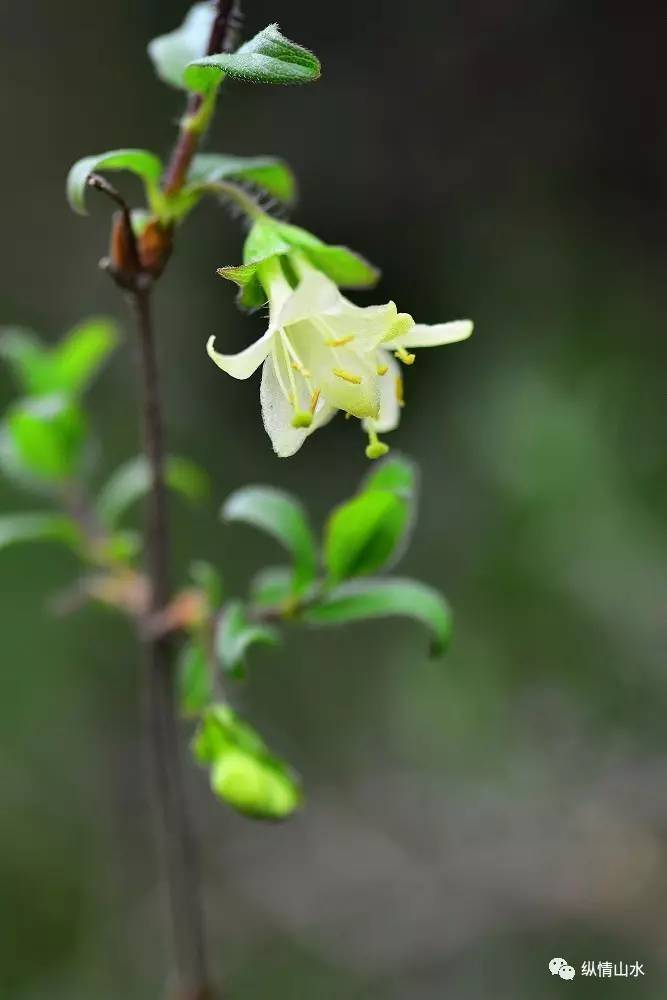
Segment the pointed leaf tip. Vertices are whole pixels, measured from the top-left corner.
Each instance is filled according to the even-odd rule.
[[[185,70],[184,81],[189,88],[199,92],[204,92],[217,82],[221,74],[247,82],[286,85],[300,84],[315,81],[321,74],[320,62],[311,51],[283,36],[277,24],[271,24],[241,46],[236,52],[216,54],[192,61]]]

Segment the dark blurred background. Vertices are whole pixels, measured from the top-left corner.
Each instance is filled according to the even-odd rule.
[[[423,478],[422,512],[403,570],[446,590],[456,612],[455,647],[444,661],[428,661],[420,630],[403,621],[291,636],[284,654],[259,653],[237,704],[303,774],[309,796],[306,812],[281,827],[252,825],[210,798],[204,773],[190,772],[204,851],[213,961],[234,1000],[436,1000],[530,1000],[560,996],[664,998],[667,986],[667,746],[664,397],[667,168],[663,67],[667,28],[663,4],[534,0],[401,3],[361,0],[351,5],[246,2],[246,34],[273,20],[320,55],[325,73],[317,86],[290,89],[229,86],[208,147],[222,152],[282,154],[302,179],[296,220],[328,240],[353,245],[384,268],[380,294],[426,323],[471,315],[477,331],[469,344],[422,354],[407,375],[408,408],[391,444],[419,460]],[[75,564],[57,550],[16,548],[0,559],[3,664],[0,694],[0,997],[12,1000],[142,1000],[159,995],[165,958],[143,757],[140,687],[134,638],[124,622],[93,608],[62,621],[46,611],[47,596],[70,581]],[[98,482],[137,448],[130,328],[118,293],[95,267],[107,241],[108,208],[93,196],[88,221],[69,213],[62,194],[66,170],[78,156],[126,145],[167,152],[183,101],[154,78],[144,45],[182,20],[181,0],[99,3],[26,0],[1,6],[2,264],[0,322],[31,325],[53,340],[84,315],[116,315],[129,335],[89,398],[100,440]],[[366,465],[360,432],[339,419],[287,462],[275,458],[260,423],[257,385],[226,379],[205,357],[204,342],[212,332],[232,351],[256,335],[261,321],[240,316],[215,267],[240,260],[240,233],[224,213],[198,209],[182,236],[157,302],[171,450],[199,460],[212,471],[216,504],[199,516],[175,502],[176,557],[181,573],[191,554],[216,562],[232,591],[278,554],[247,530],[225,530],[216,517],[218,500],[247,481],[270,482],[300,493],[317,519],[354,488]],[[584,979],[578,970],[584,961],[644,962],[643,978]],[[561,954],[578,969],[571,983],[549,976],[546,963]],[[3,482],[0,501],[6,511],[31,504]],[[14,391],[3,371],[0,403]]]

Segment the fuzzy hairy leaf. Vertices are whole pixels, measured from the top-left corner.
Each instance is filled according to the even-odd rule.
[[[267,156],[243,157],[210,153],[203,153],[194,157],[188,176],[188,185],[201,185],[227,179],[234,179],[249,183],[261,189],[270,195],[284,202],[292,202],[296,193],[296,179],[288,165],[278,158]]]
[[[184,79],[188,87],[199,92],[205,92],[224,75],[247,82],[285,85],[307,83],[317,79],[321,72],[319,60],[312,52],[282,35],[277,24],[271,24],[245,43],[235,53],[214,55],[194,59],[184,72]]]
[[[99,154],[89,155],[76,162],[69,171],[66,188],[68,202],[74,211],[80,214],[86,214],[85,199],[88,179],[92,173],[99,171],[114,171],[125,170],[135,174],[143,180],[150,202],[155,198],[163,168],[162,161],[153,153],[140,149],[119,149]]]
[[[380,277],[380,271],[354,251],[344,246],[328,245],[306,230],[288,223],[274,222],[279,237],[292,249],[298,250],[306,256],[313,265],[323,272],[340,287],[353,288],[366,288],[374,286]]]

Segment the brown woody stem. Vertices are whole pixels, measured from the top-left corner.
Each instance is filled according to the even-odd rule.
[[[154,769],[155,794],[160,846],[167,885],[177,987],[176,998],[195,1000],[208,996],[205,940],[198,859],[184,783],[181,745],[175,705],[175,675],[173,636],[149,636],[144,639],[147,664],[147,708]],[[150,613],[155,614],[165,607],[170,597],[168,509],[164,470],[165,461],[159,379],[151,306],[151,289],[132,291],[128,297],[135,316],[139,342],[144,446],[150,472],[150,486],[146,524],[146,558],[150,589]]]
[[[163,190],[168,196],[179,192],[184,185],[192,159],[198,147],[200,138],[199,133],[188,126],[202,106],[203,100],[202,94],[191,94],[181,124],[179,136],[163,178]],[[206,55],[212,55],[232,50],[237,12],[236,0],[218,0],[216,16],[213,23],[207,48]]]

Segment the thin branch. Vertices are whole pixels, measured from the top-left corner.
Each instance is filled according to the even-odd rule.
[[[156,806],[160,843],[167,880],[178,989],[176,996],[185,1000],[201,1000],[208,995],[204,932],[198,860],[184,784],[180,741],[175,704],[175,675],[172,636],[144,636],[147,664],[147,692],[149,723],[155,773]],[[147,570],[151,587],[149,614],[155,614],[165,607],[170,597],[167,491],[164,474],[165,463],[159,380],[149,289],[131,291],[128,297],[134,312],[139,336],[143,410],[142,415],[145,453],[149,464],[151,481],[147,513],[146,536]]]
[[[198,132],[189,128],[189,124],[201,108],[203,101],[202,95],[192,94],[189,98],[182,122],[179,136],[163,178],[163,189],[168,196],[177,193],[184,185],[191,162],[199,144],[200,136]],[[223,52],[232,52],[236,45],[236,32],[239,14],[237,0],[217,0],[216,11],[207,48],[206,55],[213,55]]]

